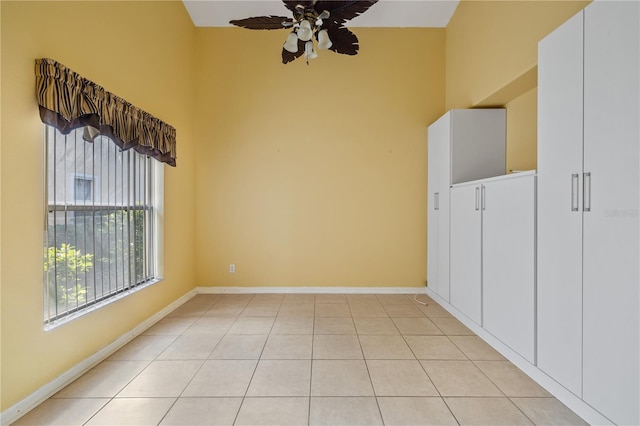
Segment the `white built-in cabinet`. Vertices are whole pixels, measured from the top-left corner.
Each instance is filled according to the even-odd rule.
[[[539,49],[538,78],[538,182],[537,321],[538,367],[613,422],[619,424],[640,424],[640,273],[640,193],[640,2],[604,1],[593,3],[540,42]]]
[[[482,319],[482,276],[482,215],[481,202],[483,187],[482,183],[456,185],[451,190],[451,223],[450,246],[450,304],[476,323],[481,325]]]
[[[535,172],[526,172],[454,185],[451,190],[450,285],[450,304],[530,362],[535,362],[535,190]]]
[[[582,152],[583,142],[583,14],[579,13],[540,42],[538,52],[539,56],[538,75],[538,246],[538,367],[575,394],[581,397],[582,387],[582,210],[578,204],[583,176]]]
[[[449,238],[450,186],[457,183],[500,175],[505,173],[506,119],[505,110],[501,109],[450,110],[428,128],[428,214],[427,281],[428,287],[448,302],[450,297],[449,272]]]
[[[450,150],[448,141],[450,117],[445,120],[442,119],[428,129],[428,224],[427,271],[427,285],[447,301],[449,300],[449,195],[450,173]]]
[[[483,300],[483,327],[501,341],[530,362],[535,363],[535,284],[536,178],[534,171],[510,175],[486,183],[482,201],[483,227]]]

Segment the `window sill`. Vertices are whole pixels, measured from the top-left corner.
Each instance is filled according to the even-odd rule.
[[[107,299],[74,313],[44,325],[44,331],[47,332],[52,330],[77,319],[122,299],[128,296],[151,286],[163,280],[163,277],[159,277],[148,282],[135,287],[135,288],[125,291]]]

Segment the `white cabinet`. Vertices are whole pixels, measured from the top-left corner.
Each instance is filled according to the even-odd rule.
[[[482,295],[482,229],[481,192],[483,187],[481,183],[455,185],[451,190],[451,212],[450,263],[451,269],[450,278],[451,294],[450,303],[466,316],[478,324],[482,325],[481,299]]]
[[[506,115],[504,109],[470,109],[468,110],[451,110],[431,125],[428,130],[428,217],[427,278],[428,286],[447,302],[450,297],[449,264],[449,240],[450,236],[449,217],[449,191],[452,184],[505,174]]]
[[[640,183],[640,133],[639,129],[640,113],[640,3],[635,2],[596,2],[585,9],[584,128],[584,171],[590,174],[586,179],[586,204],[590,211],[584,213],[583,257],[583,399],[618,424],[640,424],[640,315],[639,233]]]
[[[449,301],[449,215],[450,151],[449,144],[450,116],[445,116],[428,128],[428,215],[427,280],[428,286],[446,300]]]
[[[535,264],[536,218],[535,214],[536,192],[536,176],[532,173],[522,173],[485,183],[482,204],[482,252],[483,256],[482,297],[483,327],[501,341],[530,362],[535,364]]]
[[[581,193],[583,129],[583,16],[582,12],[568,21],[539,43],[538,88],[538,245],[537,253],[538,273],[538,346],[537,353],[538,367],[575,394],[581,396],[582,372],[582,213],[578,208],[578,197]]]
[[[640,131],[639,127],[640,105],[639,67],[640,37],[640,2],[609,2],[593,3],[541,42],[539,47],[538,212],[538,364],[541,369],[612,421],[619,424],[640,424],[640,327],[639,258],[640,230],[638,214],[640,206]]]
[[[466,316],[483,327],[516,352],[531,362],[535,360],[535,173],[528,172],[456,185],[451,188],[451,298],[450,303]]]

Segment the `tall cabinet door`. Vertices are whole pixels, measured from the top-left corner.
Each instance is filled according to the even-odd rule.
[[[450,138],[451,114],[446,114],[428,128],[428,227],[428,257],[427,261],[428,285],[445,300],[449,302],[449,194],[450,172]]]
[[[445,182],[441,185],[438,197],[438,287],[440,296],[447,302],[450,300],[450,238],[449,234],[450,230],[450,187],[449,183],[450,167],[450,155],[449,146],[447,143],[444,150],[443,157],[447,160],[446,166],[439,170],[441,174],[439,178],[441,182]]]
[[[439,294],[437,285],[438,279],[437,269],[438,259],[438,233],[437,186],[438,167],[437,142],[430,128],[428,138],[428,180],[427,184],[428,188],[427,201],[427,286]]]
[[[640,39],[639,25],[640,3],[635,2],[595,2],[585,9],[584,136],[585,203],[584,224],[584,376],[583,399],[617,424],[640,424],[639,322],[639,275],[638,266],[640,233],[638,214],[640,205],[639,166],[640,69],[639,65]]]
[[[583,121],[582,111],[583,99],[583,14],[579,13],[539,43],[538,83],[538,239],[537,314],[538,367],[579,397],[582,387],[582,214],[578,204],[581,200],[580,180],[582,175]]]
[[[451,188],[451,232],[450,236],[451,260],[450,282],[451,290],[451,304],[476,323],[481,325],[482,316],[481,307],[482,284],[481,280],[482,266],[481,242],[482,236],[481,228],[482,224],[480,192],[480,185],[467,185]]]
[[[483,290],[483,327],[533,364],[535,360],[535,195],[535,176],[516,176],[512,178],[486,182],[482,216]],[[452,285],[453,279],[454,268],[452,268]]]

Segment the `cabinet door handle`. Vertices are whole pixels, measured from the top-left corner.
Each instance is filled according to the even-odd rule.
[[[478,187],[475,188],[476,192],[475,205],[475,210],[477,211],[479,210],[480,194],[480,188]]]
[[[579,174],[572,174],[571,177],[571,211],[577,212],[579,209],[579,202],[578,198],[579,186]]]
[[[591,173],[586,171],[583,175],[583,212],[591,212]]]
[[[435,192],[434,195],[434,210],[439,210],[438,203],[438,198],[439,193],[437,192]]]
[[[482,210],[486,210],[486,188],[483,184],[481,188],[482,194],[481,192],[482,206]]]

